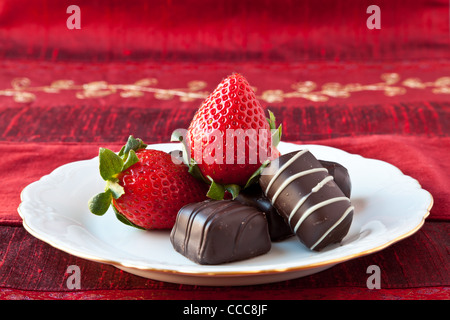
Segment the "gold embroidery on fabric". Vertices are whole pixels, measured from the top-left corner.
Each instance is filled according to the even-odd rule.
[[[182,102],[206,98],[210,92],[204,90],[207,86],[207,82],[196,80],[188,82],[186,88],[175,88],[171,89],[157,88],[158,80],[154,78],[147,78],[139,80],[132,84],[111,84],[105,81],[96,81],[83,84],[76,84],[71,80],[57,80],[46,86],[32,87],[30,79],[26,78],[16,78],[11,81],[11,88],[0,90],[0,96],[9,96],[19,103],[30,103],[36,100],[36,92],[42,92],[50,94],[55,94],[64,91],[75,91],[75,98],[82,99],[99,98],[118,93],[123,98],[138,98],[143,96],[147,93],[153,94],[154,98],[161,100],[169,100],[177,97]],[[434,94],[450,94],[450,77],[441,77],[434,81],[424,82],[418,78],[407,78],[401,82],[399,73],[386,73],[381,75],[381,82],[370,84],[351,83],[343,84],[336,82],[325,83],[319,89],[316,83],[312,81],[296,82],[291,85],[292,91],[286,92],[280,89],[271,89],[262,91],[258,98],[268,103],[278,103],[288,99],[299,98],[317,102],[327,101],[331,98],[348,98],[354,92],[377,91],[383,92],[387,96],[394,96],[406,94],[408,89],[425,89],[430,88]]]
[[[351,96],[351,93],[369,91],[382,91],[387,96],[393,96],[402,95],[407,92],[407,88],[414,89],[421,89],[432,88],[432,92],[436,94],[450,94],[450,77],[442,77],[433,82],[423,82],[417,78],[410,78],[406,79],[400,83],[400,75],[396,73],[386,73],[381,75],[382,82],[365,85],[358,83],[342,84],[335,82],[326,83],[318,90],[316,90],[317,86],[315,82],[309,81],[293,83],[290,87],[294,90],[290,92],[285,92],[282,90],[267,90],[263,92],[261,98],[267,102],[271,103],[276,102],[282,102],[286,99],[293,98],[301,98],[315,102],[326,101],[330,98],[347,98]]]

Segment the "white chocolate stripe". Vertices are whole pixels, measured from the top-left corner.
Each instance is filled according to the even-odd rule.
[[[312,250],[320,243],[324,240],[326,236],[340,224],[354,208],[353,206],[350,206],[344,213],[340,219],[328,230],[323,235],[316,243],[312,245],[310,249]]]
[[[288,222],[290,222],[292,218],[298,210],[300,207],[307,199],[311,194],[318,191],[328,182],[332,180],[333,180],[333,176],[327,176],[314,187],[311,191],[311,192],[302,197],[297,203],[296,205],[291,212],[288,218]]]
[[[272,204],[274,204],[277,198],[288,185],[293,181],[303,176],[314,173],[325,171],[323,172],[328,172],[326,168],[316,168],[312,169],[300,172],[290,177],[283,182],[275,193],[272,198]]]
[[[334,179],[334,177],[332,176],[327,176],[312,189],[311,192],[314,192],[312,193],[319,191],[325,184]],[[325,170],[328,172],[328,171],[326,168]]]
[[[273,176],[269,182],[267,187],[265,191],[266,197],[268,193],[270,189],[270,188],[274,182],[283,171],[288,167],[297,159],[308,151],[309,150],[305,149],[300,151],[290,159],[282,166],[281,166]]]
[[[297,223],[294,228],[294,232],[296,233],[302,222],[310,215],[315,211],[320,208],[332,203],[342,201],[350,201],[349,198],[345,197],[337,197],[326,200],[325,200],[311,207],[307,210],[306,210]]]

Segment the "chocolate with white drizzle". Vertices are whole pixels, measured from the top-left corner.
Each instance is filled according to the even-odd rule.
[[[331,244],[340,242],[348,232],[352,221],[354,208],[351,204],[350,200],[337,185],[328,171],[307,149],[286,154],[280,157],[264,169],[259,180],[262,189],[279,214],[283,216],[299,239],[306,246],[312,250],[319,251]]]
[[[240,191],[239,195],[234,199],[246,205],[253,206],[265,213],[268,224],[271,240],[275,242],[281,241],[294,235],[289,225],[281,215],[277,211],[268,198],[264,194],[260,185],[257,183]],[[320,164],[328,170],[329,174],[333,176],[335,182],[343,192],[345,196],[350,198],[351,192],[351,180],[348,171],[345,167],[338,163],[330,161],[319,160]]]
[[[175,250],[196,263],[204,265],[212,265],[241,260],[257,256],[270,251],[271,243],[266,219],[263,213],[254,207],[244,205],[236,201],[228,200],[215,201],[210,199],[202,202],[187,204],[180,209],[170,235],[170,240]]]
[[[320,164],[328,170],[329,174],[333,176],[335,182],[343,192],[346,197],[350,198],[351,194],[351,190],[352,186],[350,177],[348,171],[345,167],[338,163],[330,161],[320,160],[319,159]]]

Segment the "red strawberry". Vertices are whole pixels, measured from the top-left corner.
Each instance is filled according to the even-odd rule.
[[[233,74],[222,81],[202,104],[194,116],[187,131],[186,140],[191,157],[197,165],[202,175],[217,184],[245,186],[250,178],[266,160],[270,159],[272,153],[271,124],[267,120],[263,109],[246,79],[241,74]],[[246,143],[239,146],[238,139]],[[274,127],[274,118],[271,113],[269,120],[273,120]],[[233,135],[238,138],[236,140],[230,139]],[[281,127],[277,136],[279,141]]]
[[[112,202],[114,210],[118,219],[127,224],[144,229],[172,229],[179,209],[188,203],[201,201],[206,199],[207,186],[188,173],[188,167],[182,163],[178,164],[173,161],[170,154],[158,150],[146,149],[142,141],[130,137],[126,145],[118,155],[107,149],[101,148],[99,153],[100,167],[100,172],[107,185],[106,191],[95,196],[91,199],[89,205],[91,212],[100,215],[104,214]]]

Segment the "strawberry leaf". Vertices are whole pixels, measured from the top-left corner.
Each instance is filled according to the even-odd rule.
[[[274,114],[269,110],[268,109],[269,117],[270,118],[266,118],[269,124],[270,128],[271,129],[275,129],[276,127],[276,120]]]
[[[125,162],[121,171],[124,171],[134,164],[140,161],[136,154],[134,150],[130,150],[127,157]]]
[[[277,129],[276,124],[276,120],[274,114],[269,110],[268,109],[269,117],[270,118],[266,118],[269,124],[271,130],[272,138],[272,146],[276,148],[281,140],[282,134],[282,125],[280,124]]]
[[[128,157],[128,153],[132,150],[137,151],[141,149],[144,149],[148,146],[142,140],[138,138],[136,139],[131,135],[130,135],[125,146],[123,146],[119,153],[119,156],[126,159]]]
[[[208,197],[214,200],[223,200],[225,194],[225,190],[224,186],[215,182],[214,181],[211,177],[207,177],[211,180],[211,184],[207,194]]]
[[[191,161],[189,167],[188,172],[197,179],[209,184],[211,183],[211,181],[204,177],[199,167],[193,158]],[[208,178],[210,178],[209,176]]]
[[[244,187],[244,189],[257,182],[259,178],[261,173],[265,167],[267,167],[270,162],[270,160],[266,160],[252,175],[249,179]]]
[[[277,129],[275,129],[271,130],[272,136],[272,146],[276,148],[281,140],[282,134],[282,125],[281,123]]]
[[[229,184],[223,185],[216,182],[209,176],[207,176],[210,181],[210,187],[207,193],[208,197],[214,200],[223,200],[225,196],[225,191],[229,192],[233,198],[231,199],[235,199],[238,195],[241,189],[240,185],[234,184]]]
[[[99,164],[100,174],[103,180],[107,181],[115,177],[115,175],[121,172],[123,167],[123,162],[122,158],[112,151],[104,148],[100,148],[99,153]]]
[[[92,213],[100,216],[105,214],[109,208],[111,203],[112,198],[112,194],[110,190],[109,189],[104,192],[96,195],[91,198],[88,203],[89,208]]]
[[[238,196],[241,189],[241,187],[239,185],[235,184],[228,184],[224,186],[225,190],[229,192],[231,195],[233,200]]]
[[[134,227],[138,229],[144,230],[146,229],[135,224],[129,220],[118,211],[113,205],[112,207],[114,212],[115,212],[116,217],[118,220],[126,225]]]
[[[88,205],[91,212],[97,215],[104,215],[108,210],[113,200],[121,197],[125,193],[125,189],[119,183],[118,174],[122,172],[138,162],[140,161],[135,152],[141,149],[144,149],[148,146],[140,139],[136,139],[131,135],[130,135],[125,146],[123,146],[118,154],[106,148],[100,148],[99,153],[99,168],[101,177],[106,181],[105,191],[94,196],[89,200]],[[117,210],[113,205],[114,212],[118,220],[127,225],[135,227],[139,229],[145,229],[136,225],[130,221]]]

